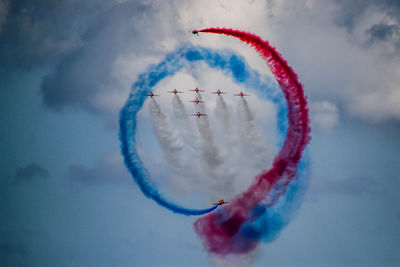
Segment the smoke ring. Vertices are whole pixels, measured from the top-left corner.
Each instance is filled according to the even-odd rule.
[[[149,66],[145,72],[138,76],[138,80],[132,86],[128,100],[120,112],[120,130],[121,152],[124,158],[124,162],[132,176],[144,195],[152,199],[162,206],[176,213],[187,215],[200,215],[208,213],[217,207],[206,209],[192,209],[186,208],[170,201],[160,194],[156,187],[151,181],[149,172],[145,167],[137,152],[136,145],[136,117],[147,98],[145,95],[149,93],[161,80],[176,73],[184,67],[191,67],[191,64],[197,63],[203,60],[210,67],[222,70],[226,75],[230,75],[236,82],[243,84],[259,93],[259,97],[266,98],[270,100],[276,104],[278,109],[278,127],[280,138],[280,145],[282,145],[287,128],[287,109],[281,92],[272,86],[273,83],[267,78],[263,77],[256,71],[250,68],[245,62],[243,58],[227,50],[214,50],[192,45],[185,45],[168,54],[159,64]]]

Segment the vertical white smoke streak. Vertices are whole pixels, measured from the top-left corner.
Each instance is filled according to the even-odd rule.
[[[222,159],[220,154],[216,146],[215,145],[213,133],[209,123],[208,118],[207,118],[203,116],[199,118],[197,118],[197,124],[200,135],[202,139],[202,157],[208,168],[212,170],[222,163]],[[203,113],[202,111],[199,112]]]
[[[166,155],[166,160],[175,167],[180,167],[179,154],[183,148],[183,143],[180,139],[177,133],[171,126],[171,124],[167,116],[162,112],[158,103],[152,98],[150,105],[150,113],[154,122],[154,128],[156,136],[160,143],[161,147]]]
[[[216,116],[217,120],[217,127],[219,130],[221,136],[220,140],[224,145],[224,149],[226,150],[223,152],[231,155],[234,154],[234,149],[238,147],[235,144],[236,132],[233,131],[231,114],[231,110],[228,107],[224,100],[220,95],[217,99],[217,103],[215,111]]]
[[[224,198],[228,199],[235,194],[233,188],[234,184],[233,181],[237,179],[237,173],[232,166],[232,162],[228,159],[236,156],[231,154],[233,146],[231,119],[230,118],[229,111],[224,101],[220,99],[218,100],[219,110],[217,107],[217,123],[220,127],[220,131],[218,133],[220,138],[216,139],[210,125],[208,117],[201,117],[197,119],[197,124],[200,134],[202,142],[202,162],[204,167],[203,169],[208,177],[212,179],[209,183],[209,189],[210,195],[214,200]],[[204,106],[199,104],[197,111],[203,113],[207,113]],[[199,94],[198,98],[201,99],[201,95]]]
[[[247,101],[243,97],[239,102],[238,109],[238,113],[239,123],[241,138],[241,142],[244,147],[244,152],[251,160],[252,158],[253,166],[259,169],[265,169],[269,168],[273,158],[273,151],[271,151],[271,146],[268,145],[267,140],[263,135],[260,129],[255,122],[254,117],[249,108]]]
[[[221,154],[219,149],[215,143],[214,133],[211,128],[209,120],[207,116],[211,115],[206,113],[205,104],[196,105],[197,110],[195,110],[208,115],[206,116],[202,116],[198,118],[195,118],[200,135],[201,143],[201,163],[203,167],[203,170],[207,178],[208,188],[210,195],[213,200],[223,198],[222,194],[229,195],[231,185],[228,173],[224,164],[225,160],[224,155]],[[199,100],[201,100],[201,94],[198,95]]]
[[[199,143],[199,134],[197,129],[195,125],[194,124],[192,116],[190,116],[187,112],[183,102],[182,101],[178,95],[174,96],[172,103],[173,105],[174,116],[177,120],[178,122],[179,130],[185,143],[187,144],[194,149],[199,149],[200,144]]]
[[[177,131],[173,128],[171,123],[168,117],[162,112],[160,107],[158,103],[152,98],[150,105],[150,113],[154,122],[154,128],[155,134],[166,157],[166,161],[173,171],[176,177],[172,180],[175,186],[172,188],[178,189],[185,190],[186,188],[195,184],[197,176],[190,173],[190,169],[187,165],[187,160],[183,156],[184,143],[182,141]]]

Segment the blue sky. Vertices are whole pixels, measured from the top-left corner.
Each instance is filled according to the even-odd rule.
[[[158,63],[165,55],[185,43],[216,49],[230,49],[243,57],[251,67],[268,77],[270,73],[256,53],[235,40],[208,35],[194,36],[188,32],[194,28],[222,26],[251,31],[270,41],[283,55],[298,74],[309,100],[312,125],[312,140],[307,150],[310,163],[308,188],[293,218],[275,241],[261,245],[251,259],[252,266],[309,265],[400,265],[400,211],[399,205],[400,97],[400,6],[397,1],[282,0],[232,2],[228,1],[75,1],[13,1],[1,0],[0,6],[0,92],[2,129],[1,133],[0,212],[0,262],[6,266],[24,265],[47,266],[212,266],[217,262],[207,255],[193,229],[194,218],[174,214],[143,196],[123,164],[118,136],[118,116],[132,85],[149,64]],[[162,83],[157,89],[160,94],[173,87],[184,90],[197,85],[203,88],[220,88],[235,92],[243,88],[222,74],[200,64]],[[166,161],[153,132],[149,108],[145,106],[140,118],[144,159],[154,163],[149,169],[161,182]],[[270,102],[248,97],[259,128],[273,145],[277,139],[275,107]],[[195,188],[188,186],[178,188],[174,179],[164,188],[169,196],[196,204],[206,203],[216,194],[205,187],[201,193],[210,193],[202,200],[191,195]],[[172,97],[165,94],[159,100],[166,111]],[[235,99],[226,97],[233,113],[237,112]],[[146,133],[153,137],[152,147],[147,149]],[[238,191],[247,184],[237,182]]]

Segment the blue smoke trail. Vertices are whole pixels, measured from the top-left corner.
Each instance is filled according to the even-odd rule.
[[[309,174],[309,166],[308,157],[305,155],[300,163],[298,167],[298,174],[295,180],[290,183],[285,194],[281,196],[279,200],[272,205],[267,204],[265,205],[260,205],[254,208],[251,213],[253,218],[250,222],[242,226],[241,230],[241,234],[251,239],[261,240],[265,242],[272,242],[279,236],[280,232],[290,221],[301,204],[301,200],[303,197],[308,184]],[[279,189],[275,189],[273,193],[279,193]]]
[[[287,111],[283,96],[281,92],[271,79],[261,76],[257,71],[252,69],[245,63],[244,58],[235,54],[229,50],[213,50],[197,46],[185,45],[166,55],[165,59],[158,64],[149,66],[145,72],[139,75],[138,79],[133,85],[128,99],[120,114],[120,130],[121,152],[124,157],[125,164],[144,195],[152,199],[162,206],[176,213],[187,215],[201,215],[213,211],[217,206],[206,209],[191,209],[180,206],[164,198],[160,193],[155,185],[151,182],[149,172],[145,167],[137,152],[136,143],[137,114],[142,107],[147,98],[145,95],[151,92],[153,87],[157,85],[162,79],[175,74],[184,67],[190,68],[193,64],[203,61],[210,67],[220,70],[225,74],[232,77],[234,81],[256,91],[258,96],[270,100],[276,104],[278,109],[278,115],[279,145],[282,145],[287,128]]]

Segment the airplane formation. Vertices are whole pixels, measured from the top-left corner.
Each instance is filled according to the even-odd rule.
[[[230,203],[222,199],[217,202],[212,204],[212,205],[217,206],[219,206]],[[200,112],[196,112],[198,113],[192,114],[192,116],[196,116],[199,118],[202,116],[206,116],[208,115]],[[200,90],[197,86],[195,89],[188,90],[194,92],[197,94],[199,94],[199,92],[205,92],[204,90]],[[228,94],[225,92],[223,92],[218,89],[217,91],[213,92],[210,93],[212,94],[216,94],[219,96],[222,94]],[[195,100],[191,100],[189,101],[197,104],[202,103],[204,103],[204,101],[202,101],[197,98]],[[242,98],[245,96],[250,96],[247,94],[243,94],[245,93],[241,92],[237,94],[234,94],[234,96],[239,96]],[[172,93],[176,95],[179,93],[184,93],[175,89],[171,91],[168,91],[168,93]],[[151,93],[144,95],[146,96],[150,96],[148,97],[152,98],[155,96],[160,96],[157,94],[152,93],[154,92],[149,92]],[[199,31],[195,30],[194,30],[191,32],[195,35],[199,35]]]
[[[199,94],[199,92],[205,92],[205,90],[200,90],[197,86],[195,89],[187,90],[189,91],[196,92],[194,93]],[[196,112],[198,113],[192,114],[192,116],[196,116],[199,118],[202,116],[206,116],[208,115],[200,112]],[[216,94],[219,96],[222,94],[228,94],[225,92],[223,92],[218,89],[217,91],[213,92],[210,93],[212,94]],[[202,101],[197,98],[193,100],[188,101],[198,104],[201,103],[204,103],[204,101]],[[168,93],[172,93],[176,95],[179,93],[185,93],[181,91],[177,91],[177,89],[173,89],[175,90],[168,91]],[[247,94],[243,94],[245,93],[241,92],[237,94],[234,94],[234,96],[240,96],[241,98],[245,96],[250,96]],[[155,94],[152,92],[149,93],[144,96],[148,96],[152,98],[155,96],[160,96],[157,94]]]
[[[213,205],[215,206],[219,206],[230,203],[222,199],[217,202],[212,204]],[[189,91],[196,92],[194,93],[199,94],[199,92],[205,92],[205,90],[200,90],[197,86],[195,89],[187,90]],[[206,116],[208,115],[200,112],[196,112],[195,114],[191,114],[192,116],[196,116],[199,118],[202,116]],[[216,94],[219,96],[222,94],[228,94],[225,92],[220,91],[222,90],[218,90],[214,92],[211,92],[211,94]],[[204,103],[205,102],[198,99],[200,98],[195,98],[197,99],[191,100],[189,101],[197,104],[202,103]],[[185,93],[181,91],[177,91],[177,89],[175,89],[167,92],[170,93],[177,95],[179,93]],[[249,95],[242,92],[241,92],[237,94],[234,94],[234,96],[239,96],[242,98],[245,96],[251,96]],[[155,96],[160,96],[157,94],[152,93],[154,92],[149,92],[151,93],[144,95],[146,96],[150,96],[148,97],[152,98]],[[198,34],[198,32],[194,30],[193,33],[194,34]]]

